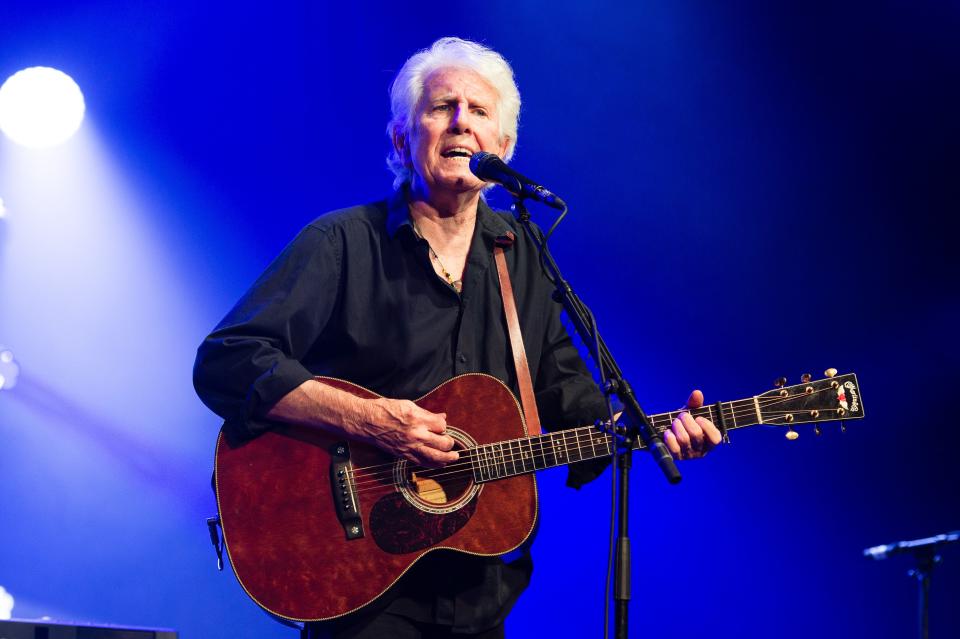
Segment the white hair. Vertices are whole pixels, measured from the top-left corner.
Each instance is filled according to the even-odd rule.
[[[391,84],[390,91],[392,117],[387,127],[387,134],[391,141],[391,151],[387,157],[387,166],[395,174],[394,187],[399,188],[403,183],[411,180],[413,174],[394,144],[394,138],[401,136],[408,138],[413,126],[416,109],[422,97],[426,79],[433,72],[442,68],[461,68],[473,71],[486,80],[496,91],[498,96],[499,132],[501,140],[506,137],[509,141],[503,160],[508,161],[512,158],[516,146],[521,100],[512,69],[509,64],[500,54],[481,44],[454,37],[445,37],[436,41],[430,48],[419,51],[406,61]]]

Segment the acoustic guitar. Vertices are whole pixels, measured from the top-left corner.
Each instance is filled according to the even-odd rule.
[[[533,533],[538,509],[534,471],[611,455],[617,446],[616,436],[593,425],[528,437],[521,409],[511,391],[500,380],[484,374],[467,374],[450,379],[415,402],[425,410],[447,413],[448,432],[456,441],[461,458],[443,468],[429,469],[387,456],[379,449],[312,428],[281,424],[251,440],[233,445],[221,431],[216,447],[215,486],[224,542],[235,574],[248,595],[268,613],[293,621],[324,621],[358,610],[380,596],[424,555],[442,548],[482,556],[501,555],[520,547]],[[820,422],[864,417],[857,376],[829,370],[825,379],[781,387],[751,398],[719,403],[688,411],[711,419],[722,432],[757,424],[787,427],[787,438],[796,439],[795,425]],[[322,382],[364,398],[378,397],[374,392],[338,379],[316,378]],[[680,410],[649,416],[656,431],[665,432]]]

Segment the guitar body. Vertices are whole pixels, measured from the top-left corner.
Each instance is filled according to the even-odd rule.
[[[215,487],[224,540],[233,569],[246,593],[267,612],[294,621],[317,621],[335,618],[359,609],[381,595],[424,555],[440,548],[484,556],[505,554],[521,545],[533,532],[537,514],[537,492],[533,473],[476,484],[465,463],[428,471],[389,457],[376,448],[310,428],[280,425],[255,439],[233,446],[222,432],[218,438],[215,465]],[[431,412],[446,412],[451,434],[463,448],[526,437],[522,413],[511,391],[495,378],[480,373],[454,377],[415,402]],[[342,490],[333,468],[343,468],[344,450],[347,458],[346,485],[355,501],[359,536],[341,510]],[[374,392],[341,380],[317,378],[324,383],[365,398],[378,397]]]

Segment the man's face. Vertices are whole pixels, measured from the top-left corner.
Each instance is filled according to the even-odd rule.
[[[402,143],[414,174],[414,189],[428,193],[445,190],[455,192],[478,190],[485,184],[469,171],[469,158],[476,152],[485,151],[501,155],[505,153],[509,141],[500,137],[499,131],[498,94],[488,82],[475,72],[459,68],[442,68],[431,73],[426,79],[422,98],[417,106],[412,129]]]

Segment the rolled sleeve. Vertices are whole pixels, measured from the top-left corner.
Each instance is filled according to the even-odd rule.
[[[194,367],[194,386],[202,401],[225,420],[227,429],[237,436],[252,436],[270,427],[262,415],[281,398],[314,375],[300,362],[322,333],[336,304],[340,275],[340,253],[335,236],[329,231],[311,225],[305,228],[281,253],[199,347]]]

